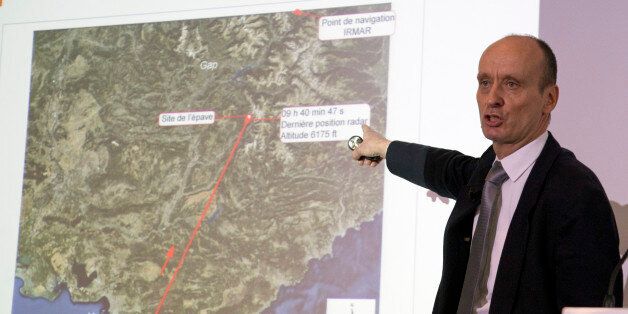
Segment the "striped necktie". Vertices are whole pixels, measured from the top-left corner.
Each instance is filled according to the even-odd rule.
[[[486,280],[488,273],[495,231],[501,205],[501,187],[504,181],[509,178],[499,161],[495,161],[486,178],[482,194],[481,202],[479,208],[480,212],[471,244],[470,253],[460,300],[459,303],[457,313],[460,314],[476,313],[476,307],[482,304],[477,304],[485,293]]]

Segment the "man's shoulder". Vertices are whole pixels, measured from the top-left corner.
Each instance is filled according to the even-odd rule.
[[[536,161],[534,168],[538,168],[536,175],[544,177],[544,181],[555,184],[560,183],[558,187],[568,188],[572,185],[580,185],[584,184],[602,187],[597,177],[591,169],[579,160],[578,160],[573,152],[566,148],[562,147],[550,131],[545,145],[540,155]]]
[[[586,165],[576,158],[574,153],[564,148],[560,148],[560,151],[551,166],[547,174],[545,182],[545,200],[549,206],[557,215],[560,211],[560,216],[578,216],[583,215],[585,211],[589,211],[595,208],[600,209],[604,208],[605,211],[610,208],[610,204],[603,188],[599,180],[593,171]]]
[[[601,187],[600,181],[592,170],[586,165],[576,158],[575,154],[570,150],[561,147],[558,155],[552,165],[550,172],[552,179],[560,181],[567,186],[575,184],[581,184]]]

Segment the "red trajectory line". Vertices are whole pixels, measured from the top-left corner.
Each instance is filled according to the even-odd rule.
[[[226,115],[228,116],[219,116],[215,118],[215,120],[226,119],[240,119],[247,118],[248,115],[230,115],[232,116]]]
[[[299,9],[296,9],[292,11],[293,14],[297,16],[312,17],[316,19],[320,18],[320,16],[313,13],[307,12],[305,12]]]
[[[191,234],[177,265],[161,299],[155,311],[155,314],[160,313],[169,292],[176,279],[178,272],[182,267],[191,246],[201,226],[204,219],[207,214],[216,194],[217,190],[225,175],[239,145],[246,129],[253,119],[251,115],[244,116],[244,122],[233,147],[226,162],[225,163],[221,171],[217,181],[213,189],[207,202],[205,203],[204,208],[198,220],[196,225]]]
[[[165,270],[170,261],[174,255],[175,246],[173,245],[171,245],[166,255],[166,258],[164,263],[161,269],[160,275],[163,276]]]
[[[247,115],[227,115],[225,116],[218,116],[214,119],[216,120],[231,119],[242,119],[247,117]],[[281,116],[274,116],[272,117],[254,118],[250,118],[253,120],[250,122],[270,121],[279,120]]]
[[[276,117],[257,118],[255,118],[254,117],[253,122],[266,121],[271,121],[280,120],[280,117],[278,116],[274,116]]]

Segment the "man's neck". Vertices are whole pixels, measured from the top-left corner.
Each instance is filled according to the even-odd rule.
[[[532,142],[547,131],[547,129],[543,129],[538,132],[535,132],[534,135],[528,137],[524,140],[519,142],[510,144],[510,143],[503,144],[499,143],[493,142],[493,149],[498,159],[501,160],[512,154],[521,148]]]

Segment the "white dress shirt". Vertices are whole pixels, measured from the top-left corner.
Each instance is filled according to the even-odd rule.
[[[486,300],[479,304],[484,304],[477,309],[477,314],[485,314],[489,312],[490,304],[496,276],[497,270],[505,241],[511,221],[519,201],[522,191],[531,171],[547,140],[548,136],[547,131],[536,139],[501,160],[495,159],[500,161],[509,178],[502,184],[501,193],[502,203],[498,218],[490,261],[490,268],[487,280],[487,291]],[[475,214],[473,230],[475,229],[479,215],[479,210]]]

